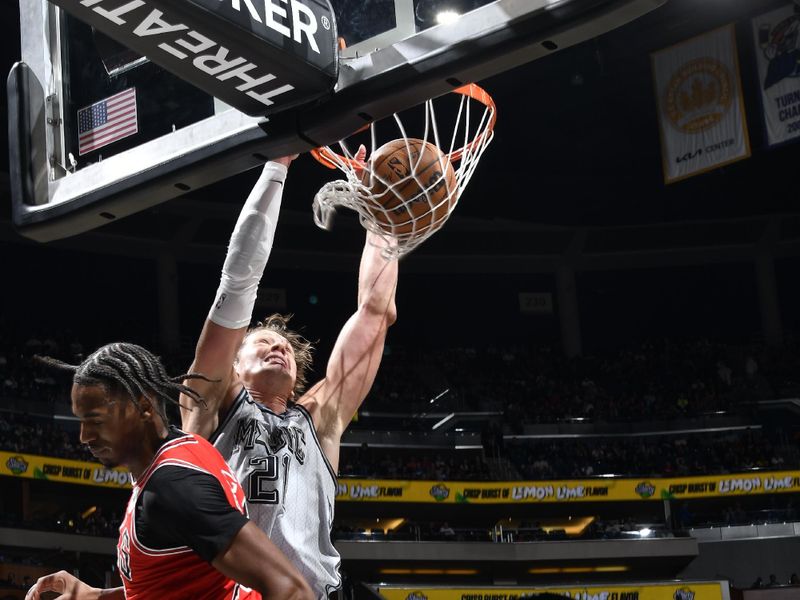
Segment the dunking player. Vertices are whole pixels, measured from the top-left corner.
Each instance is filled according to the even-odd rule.
[[[368,234],[360,262],[357,309],[341,330],[326,368],[325,377],[302,394],[310,358],[310,344],[286,328],[286,320],[277,314],[248,332],[259,282],[271,249],[289,158],[268,163],[246,202],[232,234],[217,296],[199,338],[191,371],[205,373],[220,383],[198,382],[198,389],[207,401],[210,410],[182,410],[184,428],[209,438],[224,456],[244,487],[252,518],[305,576],[317,598],[323,598],[342,584],[338,571],[339,556],[330,539],[341,436],[371,387],[381,359],[387,328],[394,322],[397,261],[384,259],[379,252],[384,240]]]
[[[158,359],[145,349],[132,344],[115,343],[102,347],[77,366],[44,359],[55,366],[73,371],[72,410],[81,422],[80,439],[105,466],[126,465],[135,481],[120,531],[116,559],[124,587],[104,590],[92,588],[64,571],[40,578],[27,594],[25,600],[38,600],[44,592],[58,592],[60,600],[87,600],[99,598],[156,599],[258,600],[262,597],[291,600],[313,600],[308,584],[263,532],[245,517],[244,493],[222,457],[206,440],[168,426],[164,401],[179,392],[193,402],[203,401],[195,390],[168,376]]]

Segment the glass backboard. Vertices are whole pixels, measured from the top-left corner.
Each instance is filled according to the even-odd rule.
[[[659,7],[667,0],[337,0],[331,2],[344,48],[340,51],[338,77],[332,94],[267,116],[246,116],[44,0],[21,0],[22,62],[8,76],[13,216],[18,232],[42,242],[78,234],[261,164],[270,158],[300,152],[340,140],[365,125],[463,86],[607,32]],[[97,118],[112,120],[112,131],[96,133],[87,144],[86,131]],[[240,7],[257,6],[250,0],[224,0]],[[280,0],[265,0],[265,6],[281,7]]]

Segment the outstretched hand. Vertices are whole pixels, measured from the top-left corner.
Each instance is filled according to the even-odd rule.
[[[97,588],[93,588],[84,583],[69,573],[64,570],[39,578],[33,586],[28,590],[24,600],[40,600],[42,594],[46,592],[55,592],[60,594],[55,600],[94,600],[99,598],[101,590]]]

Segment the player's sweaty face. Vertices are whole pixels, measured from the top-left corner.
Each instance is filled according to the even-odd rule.
[[[134,404],[125,398],[112,396],[106,388],[100,385],[86,386],[74,384],[71,392],[72,412],[80,420],[80,440],[104,466],[111,467],[126,463],[136,453],[136,449],[141,447],[141,416]]]
[[[297,370],[293,348],[287,339],[278,333],[267,330],[257,330],[247,336],[239,352],[237,370],[245,378],[257,378],[261,375],[273,376],[286,378],[294,386]]]

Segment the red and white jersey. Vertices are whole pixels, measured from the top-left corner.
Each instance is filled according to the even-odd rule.
[[[242,514],[246,514],[244,492],[222,457],[208,442],[192,434],[184,434],[165,443],[157,452],[150,466],[135,483],[120,530],[117,553],[117,562],[128,600],[150,599],[171,600],[185,599],[202,600],[261,600],[261,595],[239,585],[215,569],[188,546],[178,546],[165,549],[153,549],[144,546],[136,536],[136,512],[137,500],[145,490],[152,476],[158,469],[168,466],[184,468],[211,475],[219,481],[229,503]]]

